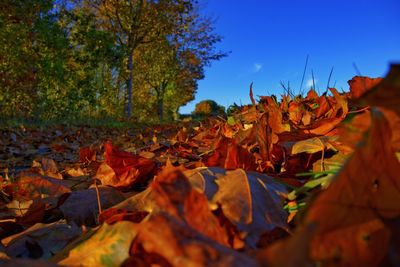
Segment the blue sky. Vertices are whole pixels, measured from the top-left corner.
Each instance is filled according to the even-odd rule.
[[[193,111],[195,104],[204,99],[212,99],[226,107],[233,103],[242,104],[250,103],[249,94],[249,84],[253,82],[254,95],[266,95],[275,94],[280,95],[283,91],[279,81],[289,82],[293,92],[299,92],[301,80],[307,55],[309,55],[308,66],[303,87],[308,89],[311,81],[311,70],[313,70],[317,88],[324,92],[331,68],[334,67],[330,85],[336,84],[337,89],[348,90],[347,81],[357,74],[353,64],[354,62],[362,75],[373,77],[385,76],[390,62],[400,62],[400,0],[285,0],[250,0],[246,1],[230,0],[200,0],[202,13],[216,17],[216,32],[225,38],[218,45],[218,49],[231,52],[229,56],[213,64],[206,69],[206,78],[199,83],[196,99],[180,109],[183,114]]]

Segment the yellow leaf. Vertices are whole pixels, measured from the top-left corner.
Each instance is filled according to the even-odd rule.
[[[129,257],[130,246],[137,232],[136,224],[129,221],[121,221],[112,225],[104,224],[92,236],[76,246],[71,250],[68,257],[57,263],[64,266],[120,266],[124,260]]]
[[[334,149],[334,148],[329,141],[333,141],[337,139],[336,137],[331,137],[325,136],[327,137],[315,137],[297,142],[293,145],[292,150],[292,155],[305,152],[311,154],[326,150],[327,149]]]

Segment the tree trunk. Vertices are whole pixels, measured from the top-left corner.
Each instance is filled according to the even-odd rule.
[[[157,98],[157,113],[160,121],[163,121],[164,105],[163,99],[163,95],[158,95]]]
[[[174,109],[173,113],[173,117],[174,121],[178,121],[180,116],[179,115],[179,107],[178,107]]]
[[[156,92],[157,98],[157,114],[159,118],[160,122],[163,121],[164,117],[164,96],[167,84],[168,83],[162,83],[159,87],[155,88],[154,88]]]
[[[132,112],[132,96],[133,78],[133,51],[131,51],[129,55],[128,64],[129,77],[127,81],[127,94],[126,111],[125,109],[127,118],[131,118]]]

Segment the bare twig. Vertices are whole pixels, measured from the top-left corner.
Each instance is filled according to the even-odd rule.
[[[362,76],[362,75],[359,69],[356,64],[357,63],[353,63],[353,68],[355,69],[356,73],[358,76]],[[363,84],[364,90],[367,90],[366,80],[365,79],[361,80],[363,81]]]
[[[358,110],[349,111],[348,113],[350,114],[353,113],[357,113],[365,111],[370,109],[370,107],[368,106],[363,108],[362,108]]]
[[[301,83],[299,93],[303,92],[302,91],[302,88],[304,80],[307,67],[308,63],[309,55],[307,54],[305,65],[303,72]]]
[[[329,86],[331,78],[334,68],[334,66],[332,66],[329,76],[327,84],[327,86],[326,90],[330,89],[329,88]]]
[[[316,88],[314,76],[313,69],[311,71],[312,76],[313,88],[315,91],[316,89]]]
[[[100,193],[98,188],[97,181],[98,180],[94,179],[94,183],[96,191],[97,199],[98,204],[99,214],[102,213],[101,201],[100,197]]]
[[[0,220],[0,223],[11,222],[16,222],[16,219],[14,218],[12,219],[6,219]]]

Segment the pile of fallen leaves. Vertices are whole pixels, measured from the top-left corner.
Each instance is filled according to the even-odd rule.
[[[226,119],[212,118],[198,125],[164,126],[148,130],[68,128],[27,129],[23,127],[2,130],[0,141],[0,240],[0,262],[5,266],[400,266],[400,162],[400,66],[394,65],[385,79],[354,77],[349,83],[351,92],[339,93],[334,87],[320,96],[312,89],[305,97],[284,95],[279,102],[275,96],[263,96],[256,102],[250,89],[251,105],[242,107]]]

